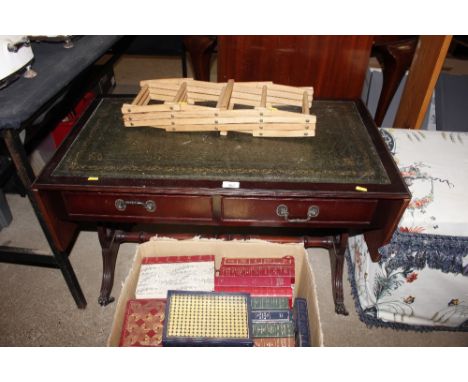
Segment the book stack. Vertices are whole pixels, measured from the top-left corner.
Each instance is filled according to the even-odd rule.
[[[142,261],[134,299],[128,301],[119,346],[248,346],[277,347],[310,346],[310,334],[307,314],[307,303],[305,299],[294,298],[295,266],[294,257],[290,256],[279,258],[222,258],[219,270],[215,271],[215,257],[211,255],[196,255],[198,256],[146,257]]]
[[[293,320],[292,310],[289,307],[289,299],[285,297],[252,297],[252,329],[254,340],[254,346],[263,347],[295,347],[295,326]]]
[[[265,297],[269,296],[280,297],[287,297],[290,309],[292,306],[293,292],[293,288],[295,280],[295,266],[294,257],[290,256],[280,258],[223,258],[221,264],[218,274],[215,279],[215,290],[225,292],[240,292],[249,293],[253,297]]]
[[[215,264],[213,255],[198,255],[196,256],[146,257],[142,261],[134,299],[128,301],[120,341],[120,346],[162,346],[162,338],[165,315],[166,298],[169,290],[192,291],[214,291]]]
[[[217,275],[215,279],[215,291],[226,292],[238,292],[249,293],[252,298],[252,328],[255,346],[295,346],[295,328],[292,316],[293,297],[295,277],[295,266],[294,257],[288,256],[280,258],[223,258]]]

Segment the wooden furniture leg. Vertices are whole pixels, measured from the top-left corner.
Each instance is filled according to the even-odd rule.
[[[5,262],[53,268],[60,269],[68,287],[78,308],[83,309],[86,307],[87,303],[76,276],[68,257],[70,253],[70,249],[64,250],[60,249],[60,245],[54,238],[49,229],[46,217],[43,215],[31,188],[31,186],[35,178],[33,171],[30,165],[23,145],[16,131],[7,129],[2,132],[2,136],[16,170],[17,174],[23,185],[41,227],[52,251],[52,256],[37,253],[28,248],[0,247],[0,262]]]
[[[334,258],[335,264],[332,268],[333,286],[333,293],[335,305],[335,312],[346,316],[349,314],[344,304],[343,285],[344,254],[345,253],[348,241],[348,233],[343,233],[340,235],[335,237],[333,243],[333,249],[331,253]]]
[[[344,255],[347,246],[349,234],[347,233],[342,233],[336,236],[327,236],[319,239],[311,237],[304,238],[304,244],[305,248],[321,247],[328,249],[334,264],[332,264],[332,289],[335,308],[335,313],[347,316],[349,314],[344,304],[343,283]]]
[[[383,77],[383,84],[374,119],[377,126],[381,126],[389,106],[398,87],[403,77],[410,66],[413,58],[417,43],[419,37],[416,36],[403,39],[399,39],[395,41],[380,41],[376,36],[371,54],[376,57],[382,69]]]
[[[102,250],[103,268],[103,273],[100,294],[98,299],[98,303],[103,306],[107,305],[115,300],[110,294],[113,286],[116,261],[118,252],[121,242],[119,238],[120,232],[111,228],[100,226],[98,228],[98,236]]]
[[[210,64],[211,56],[216,46],[216,38],[207,36],[185,36],[183,39],[183,43],[186,50],[189,54],[191,58],[195,80],[206,81],[210,81]]]
[[[444,62],[451,40],[451,36],[421,36],[410,69],[407,81],[403,92],[398,110],[395,118],[394,127],[412,129],[420,129],[435,86]]]

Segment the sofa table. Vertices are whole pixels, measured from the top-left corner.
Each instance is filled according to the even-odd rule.
[[[124,127],[120,110],[123,103],[130,100],[120,97],[107,97],[97,101],[88,111],[33,185],[35,196],[57,247],[66,248],[81,228],[90,226],[97,229],[103,256],[103,277],[99,303],[105,305],[114,300],[110,296],[119,244],[126,241],[144,241],[151,235],[138,232],[149,229],[158,233],[205,234],[213,237],[266,236],[284,241],[291,237],[303,239],[306,247],[317,246],[328,248],[334,260],[332,272],[336,313],[347,314],[343,301],[342,279],[344,254],[349,234],[364,233],[374,260],[378,260],[378,248],[389,241],[398,222],[410,199],[410,194],[393,160],[367,111],[360,101],[314,101],[311,112],[317,115],[316,136],[307,138],[256,138],[239,132],[220,137],[217,132],[197,133],[171,133],[148,127]]]

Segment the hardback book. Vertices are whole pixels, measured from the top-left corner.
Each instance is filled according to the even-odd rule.
[[[254,338],[277,337],[295,337],[295,327],[293,321],[287,322],[256,322],[252,323],[253,336]]]
[[[254,346],[257,347],[295,347],[295,341],[294,337],[290,337],[278,338],[272,337],[270,338],[254,338]]]
[[[214,261],[214,255],[193,255],[189,256],[170,256],[148,257],[144,257],[141,262],[143,264],[151,264],[174,263],[188,263],[195,262]]]
[[[135,294],[136,299],[155,298],[166,298],[168,290],[205,291],[214,291],[215,264],[213,255],[201,255],[199,256],[156,257],[145,257],[142,262]]]
[[[300,298],[296,298],[294,302],[293,315],[293,319],[295,324],[296,338],[296,346],[303,347],[307,347],[311,346],[310,337],[310,332],[308,316],[307,303],[306,299]]]
[[[254,265],[237,265],[221,266],[218,272],[218,276],[237,277],[288,277],[291,279],[291,283],[294,284],[295,280],[295,271],[294,266],[288,265],[270,265],[256,264]]]
[[[287,309],[288,310],[262,310],[252,311],[252,323],[259,322],[287,322],[292,321],[293,314],[291,310]]]
[[[264,297],[268,296],[283,297],[287,298],[288,302],[288,308],[292,308],[293,291],[291,287],[260,287],[238,286],[227,286],[215,285],[215,291],[219,292],[248,293],[253,297]]]
[[[143,299],[139,300],[131,299],[127,303],[119,346],[162,346],[162,341],[163,325],[165,314],[166,301],[159,299]]]
[[[216,276],[215,279],[215,286],[237,286],[260,287],[291,287],[291,278],[286,276],[269,276],[265,277],[249,276]]]
[[[253,339],[250,296],[248,294],[236,293],[199,292],[177,291],[168,291],[166,310],[166,317],[163,332],[163,346],[253,346]]]
[[[289,302],[287,297],[270,296],[266,297],[251,297],[251,305],[252,311],[261,310],[282,310],[289,309]]]
[[[295,262],[293,256],[287,256],[280,258],[222,258],[221,266],[224,267],[228,266],[249,265],[285,265],[294,267]]]

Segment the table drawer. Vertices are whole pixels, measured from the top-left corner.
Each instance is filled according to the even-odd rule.
[[[343,199],[294,199],[258,198],[243,198],[225,197],[222,202],[222,216],[224,221],[243,221],[281,223],[290,225],[322,223],[339,224],[359,224],[371,222],[377,204],[377,200]]]
[[[69,217],[103,219],[108,218],[115,219],[130,218],[136,221],[181,220],[212,220],[212,205],[210,197],[198,196],[166,196],[162,195],[113,193],[81,192],[65,192],[63,195],[66,211]]]

